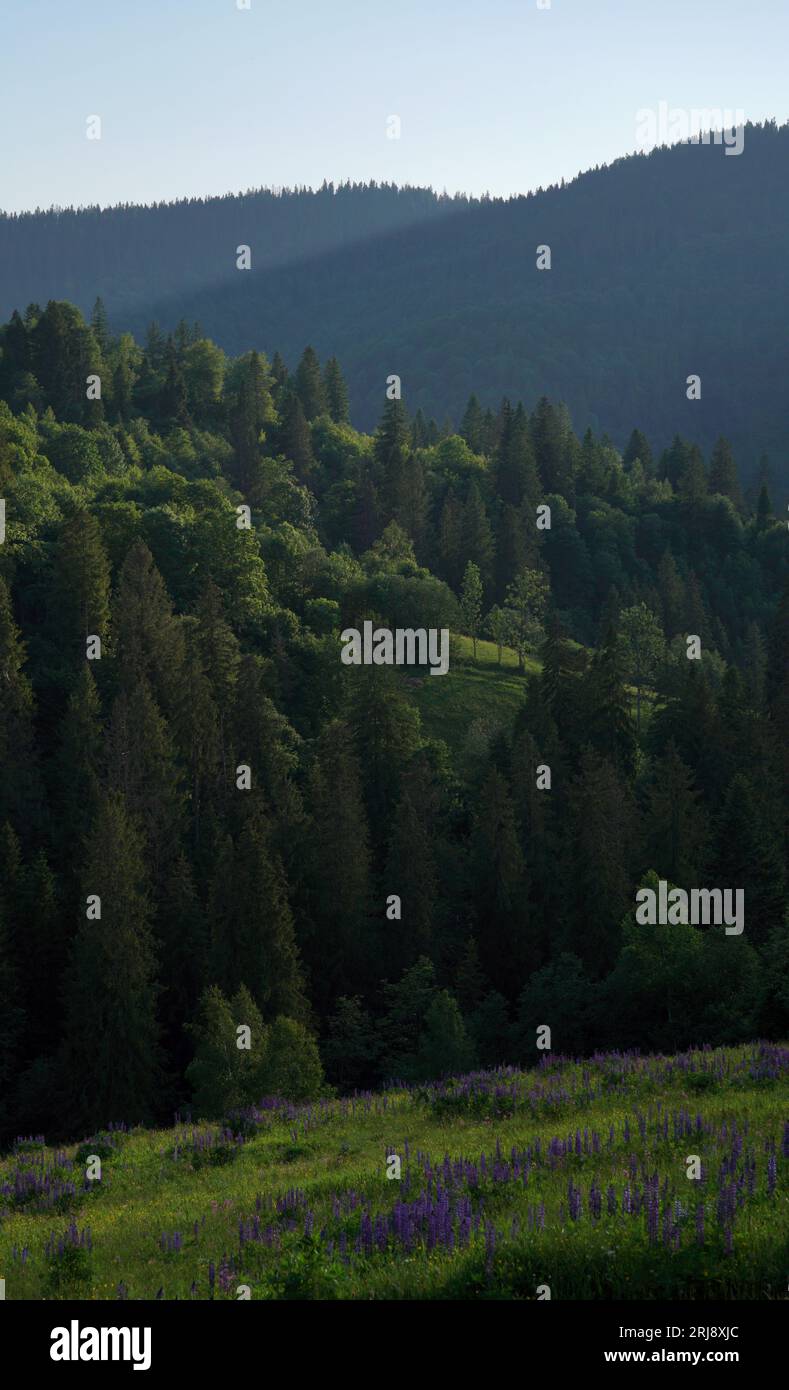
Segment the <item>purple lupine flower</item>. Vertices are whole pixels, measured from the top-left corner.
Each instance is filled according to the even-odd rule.
[[[777,1177],[777,1162],[775,1153],[771,1153],[768,1158],[767,1169],[767,1177],[768,1195],[772,1196],[775,1192]]]

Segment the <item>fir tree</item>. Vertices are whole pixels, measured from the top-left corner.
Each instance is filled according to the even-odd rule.
[[[338,362],[334,356],[327,360],[324,371],[323,384],[323,391],[329,415],[334,422],[340,424],[349,423],[349,404],[347,387]]]
[[[120,1119],[129,1124],[149,1122],[155,1111],[159,1067],[155,967],[150,925],[150,906],[142,838],[129,819],[121,795],[112,793],[103,798],[89,840],[83,879],[84,901],[100,899],[101,920],[83,919],[74,941],[65,983],[65,1028],[62,1069],[66,1103],[65,1114],[70,1130],[91,1129]]]
[[[319,361],[313,347],[307,346],[300,360],[295,376],[295,390],[302,407],[306,421],[310,422],[327,411],[327,399],[321,374]]]
[[[55,571],[55,584],[58,597],[58,630],[67,640],[72,661],[85,658],[87,636],[96,635],[101,637],[103,649],[109,637],[110,591],[110,569],[98,522],[89,512],[80,511],[64,525],[56,552]]]

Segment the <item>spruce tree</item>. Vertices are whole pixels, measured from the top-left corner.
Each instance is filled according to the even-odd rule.
[[[64,990],[65,1026],[62,1066],[66,1121],[71,1132],[89,1131],[113,1121],[124,1121],[129,1125],[149,1122],[155,1113],[159,1067],[159,1044],[156,1011],[157,986],[150,923],[151,914],[142,837],[129,818],[121,795],[111,792],[103,797],[89,838],[83,882],[83,917],[73,944]],[[101,919],[97,920],[85,914],[97,911],[96,900],[100,901]]]
[[[10,593],[4,579],[0,575],[0,765],[2,772],[0,779],[0,822],[9,817],[24,826],[27,833],[33,828],[38,816],[40,792],[33,726],[34,700],[31,684],[23,670],[26,660],[26,651],[12,613]]]
[[[211,968],[214,980],[230,995],[245,983],[267,1022],[281,1013],[294,1018],[305,1017],[307,1005],[286,880],[278,857],[269,848],[269,831],[259,806],[252,802],[236,846],[226,842],[216,868],[209,901],[211,933]]]
[[[327,411],[327,399],[321,374],[319,361],[313,347],[307,346],[300,360],[295,376],[295,390],[302,407],[306,421],[311,422]]]
[[[478,567],[485,594],[489,593],[493,578],[495,545],[484,502],[476,483],[471,482],[463,510],[461,534],[461,554],[464,573],[467,563],[472,562]]]
[[[309,427],[300,398],[295,391],[289,390],[284,393],[280,406],[281,425],[278,434],[279,448],[286,458],[292,461],[298,481],[304,483],[308,481],[314,468],[314,458]]]
[[[57,628],[60,641],[65,643],[71,662],[80,665],[86,654],[86,637],[96,635],[101,638],[103,656],[108,641],[110,610],[110,569],[99,524],[92,514],[81,510],[63,526],[56,552],[54,572],[54,583],[57,596]]]
[[[638,429],[634,429],[632,432],[623,455],[623,463],[628,470],[636,460],[640,461],[646,476],[651,477],[654,468],[652,451],[644,434]]]
[[[455,492],[450,489],[447,493],[441,508],[438,530],[438,557],[437,572],[454,590],[458,591],[463,574],[462,561],[462,526],[463,510]]]
[[[419,955],[431,953],[438,894],[437,874],[431,835],[418,806],[414,802],[406,786],[399,800],[393,821],[383,882],[387,898],[394,893],[400,898],[401,922],[384,922],[383,956],[389,973],[396,973],[412,964]]]
[[[503,994],[510,995],[519,978],[536,964],[535,943],[528,929],[523,860],[518,838],[511,795],[506,779],[497,771],[491,769],[480,789],[470,847],[470,863],[481,965],[487,976]]]
[[[349,422],[349,404],[347,387],[338,362],[334,356],[327,360],[324,371],[323,384],[324,397],[330,417],[336,423],[342,424]]]
[[[709,486],[710,493],[722,495],[730,499],[739,513],[743,511],[743,500],[736,466],[729,442],[724,437],[719,437],[713,449],[710,461]]]
[[[469,399],[461,423],[459,433],[474,453],[482,453],[483,439],[483,413],[476,395],[472,394]]]
[[[315,928],[309,943],[309,961],[316,998],[322,1006],[367,981],[371,955],[368,916],[371,887],[371,864],[369,835],[359,762],[348,725],[335,719],[325,727],[316,743],[314,760],[308,775],[307,802],[310,818],[310,833],[306,867],[309,886],[309,914]],[[331,937],[337,947],[327,962],[324,943]]]
[[[645,820],[645,867],[656,870],[658,875],[687,890],[703,882],[709,834],[705,815],[690,771],[680,759],[675,743],[670,741],[663,756],[655,762],[647,800]]]
[[[173,709],[180,685],[180,668],[183,662],[183,636],[163,580],[144,541],[136,540],[127,553],[121,568],[113,612],[114,655],[117,662],[119,682],[126,689],[132,688],[142,679],[147,679],[161,709],[168,715]]]
[[[557,493],[569,498],[572,487],[572,470],[560,417],[556,407],[543,396],[539,401],[531,420],[532,437],[538,470],[543,492],[547,494]]]
[[[122,690],[114,704],[107,735],[107,784],[123,796],[126,810],[144,834],[152,882],[158,887],[177,850],[183,827],[183,799],[180,770],[176,762],[172,739],[166,722],[155,702],[148,682],[143,679],[130,691]]]

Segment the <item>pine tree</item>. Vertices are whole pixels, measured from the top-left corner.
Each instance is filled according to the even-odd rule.
[[[278,857],[270,852],[268,828],[257,804],[252,804],[236,846],[226,843],[217,865],[209,901],[212,943],[211,966],[213,977],[229,995],[245,984],[267,1021],[281,1014],[297,1018],[306,1015],[306,999],[286,880]]]
[[[203,907],[197,894],[190,862],[183,853],[171,858],[161,885],[154,926],[156,949],[160,963],[159,974],[162,990],[159,1015],[168,1058],[178,1078],[182,1077],[191,1054],[189,1043],[184,1031],[184,1023],[195,1017],[208,966],[208,940]],[[178,1105],[183,1097],[177,1093],[173,1101]]]
[[[98,811],[103,754],[100,700],[89,662],[85,662],[79,671],[58,731],[58,742],[53,779],[59,814],[55,832],[64,872],[70,876],[81,873],[83,856],[88,834]]]
[[[670,551],[666,550],[660,560],[657,573],[663,616],[663,622],[667,638],[670,642],[683,629],[686,604],[685,589],[674,558]]]
[[[315,465],[309,426],[298,394],[292,390],[287,390],[283,395],[280,406],[281,423],[279,433],[279,448],[286,458],[292,461],[298,481],[304,483],[308,481]]]
[[[568,939],[560,944],[575,952],[596,976],[602,976],[613,966],[619,950],[623,917],[633,910],[632,881],[636,811],[628,785],[608,760],[590,750],[583,754],[569,800],[569,832],[564,842],[567,865],[564,879],[569,892],[565,920],[572,924]]]
[[[485,994],[488,983],[480,966],[478,949],[474,935],[469,935],[455,975],[455,990],[462,1009],[466,1014],[477,1006]]]
[[[400,923],[384,923],[383,957],[390,972],[397,972],[411,965],[419,955],[431,953],[436,903],[438,895],[435,859],[429,829],[406,787],[400,798],[394,815],[384,878],[386,895],[396,894],[400,898],[402,917]]]
[[[709,488],[710,493],[723,495],[729,498],[739,512],[743,512],[743,500],[736,466],[730,445],[725,438],[719,437],[713,449],[710,461]]]
[[[457,1002],[447,990],[439,990],[432,1001],[426,1015],[424,1032],[417,1058],[416,1066],[417,1074],[426,1079],[438,1079],[445,1076],[463,1074],[473,1063],[473,1050]]]
[[[641,603],[622,611],[619,626],[626,672],[636,689],[637,709],[637,736],[640,738],[642,690],[654,682],[660,663],[663,659],[665,651],[665,642],[659,621],[645,604]]]
[[[0,765],[2,772],[0,779],[0,821],[10,818],[25,826],[26,831],[31,830],[37,818],[40,792],[33,729],[34,696],[30,682],[22,670],[27,657],[20,632],[14,621],[9,591],[4,579],[0,575]]]
[[[185,629],[185,642],[177,675],[178,681],[172,719],[173,734],[187,770],[188,807],[192,825],[192,842],[196,853],[200,845],[203,825],[212,807],[223,801],[222,754],[219,713],[202,662],[196,623]]]
[[[669,742],[664,755],[655,763],[646,808],[645,830],[647,867],[656,870],[659,876],[687,890],[703,882],[708,838],[708,828],[691,772],[683,763],[673,742]]]
[[[43,850],[39,850],[31,862],[19,876],[14,952],[17,962],[22,1004],[27,1020],[25,1047],[27,1057],[33,1058],[53,1053],[59,1040],[62,1018],[60,987],[67,956],[67,940],[63,925],[63,915],[58,899],[56,881]]]
[[[327,411],[327,399],[321,375],[319,361],[313,347],[307,346],[300,360],[295,376],[295,390],[302,407],[306,421],[311,422]]]
[[[240,645],[225,616],[225,608],[220,590],[210,579],[204,589],[198,605],[196,632],[203,670],[208,680],[217,712],[223,782],[227,788],[230,775],[231,733],[229,717],[233,705],[240,661]]]
[[[700,636],[704,645],[707,641],[709,634],[709,625],[706,607],[703,598],[698,578],[694,570],[690,570],[686,587],[685,620],[685,629],[686,633]]]
[[[503,502],[519,508],[524,501],[533,509],[536,505],[540,489],[531,434],[527,417],[521,404],[513,411],[507,401],[502,410],[501,429],[495,458],[496,490]]]
[[[159,414],[164,422],[186,426],[190,425],[187,390],[182,364],[179,360],[175,343],[171,337],[168,341],[165,357],[166,372],[158,403]]]
[[[57,609],[58,631],[66,641],[71,660],[76,664],[86,657],[86,637],[93,634],[101,637],[103,649],[109,637],[110,597],[110,570],[99,524],[94,516],[81,510],[63,526],[56,552],[54,575]]]
[[[4,1141],[10,1139],[13,1133],[13,1094],[17,1081],[25,1018],[22,1006],[17,972],[3,910],[0,905],[0,1135]]]
[[[446,494],[440,513],[438,532],[438,573],[454,590],[458,590],[462,576],[462,529],[463,509],[453,489]]]
[[[634,770],[636,746],[630,713],[630,702],[625,683],[625,650],[613,629],[609,629],[606,639],[596,653],[588,677],[588,699],[585,724],[590,744],[628,775]]]
[[[141,679],[147,679],[161,709],[168,715],[173,708],[180,681],[180,667],[183,662],[183,637],[162,577],[146,544],[138,539],[131,545],[121,568],[117,593],[113,609],[113,635],[120,684],[127,689],[133,688]]]
[[[476,395],[472,394],[469,399],[461,423],[459,433],[474,453],[482,453],[483,435],[483,413]]]
[[[397,676],[390,667],[362,666],[357,669],[349,668],[353,673],[350,689],[349,720],[362,773],[370,832],[374,848],[380,850],[385,842],[386,830],[399,794],[403,771],[419,742],[420,720],[418,712],[405,696]]]
[[[698,509],[708,494],[708,481],[702,453],[696,444],[689,448],[686,462],[678,481],[678,489],[679,495],[684,502],[693,509]]]
[[[96,297],[91,317],[90,326],[102,357],[106,359],[111,345],[106,308],[101,297]]]
[[[362,790],[361,773],[350,730],[342,721],[334,720],[325,727],[316,743],[315,756],[308,776],[307,801],[311,824],[307,862],[310,916],[314,924],[309,961],[317,1001],[324,1006],[349,989],[358,988],[367,975],[370,963],[369,928],[367,918],[371,885],[371,866],[368,825]],[[330,936],[338,949],[326,960],[325,943]]]
[[[572,470],[560,417],[556,408],[543,396],[538,403],[531,422],[531,426],[538,471],[544,494],[558,493],[568,498],[572,488]]]
[[[110,787],[123,795],[125,808],[145,837],[151,880],[158,887],[177,850],[183,824],[183,800],[180,770],[176,763],[169,729],[154,699],[148,681],[142,680],[130,691],[122,690],[113,707],[107,739],[107,782]]]
[[[271,362],[271,372],[275,398],[285,386],[288,380],[289,374],[288,370],[279,352],[275,351],[274,355]]]
[[[761,776],[757,786],[752,775],[737,773],[726,791],[718,827],[714,883],[744,891],[746,933],[752,943],[761,943],[785,921],[787,881],[784,835],[780,809],[782,804],[774,777]]]
[[[100,898],[101,920],[83,919],[74,941],[65,983],[65,1029],[62,1067],[66,1120],[73,1133],[122,1120],[129,1124],[150,1122],[155,1110],[159,1068],[155,970],[150,924],[150,909],[142,838],[130,821],[121,796],[114,792],[104,797],[89,839],[83,882],[84,900]]]
[[[249,653],[240,660],[232,714],[232,744],[239,760],[250,767],[254,785],[260,789],[276,820],[277,845],[283,856],[297,852],[295,840],[304,817],[301,795],[296,780],[299,764],[300,736],[276,706],[268,693],[270,683],[266,662],[258,654]]]
[[[490,771],[481,788],[472,836],[470,857],[481,964],[485,973],[503,994],[511,994],[513,987],[526,971],[534,966],[533,943],[525,927],[523,881],[524,867],[516,829],[511,795],[505,779],[498,771]]]
[[[461,553],[464,573],[468,563],[473,562],[480,572],[484,593],[489,592],[493,577],[495,547],[491,528],[487,515],[484,502],[476,483],[471,482],[463,510],[461,537]]]
[[[767,485],[763,485],[759,493],[757,506],[756,523],[756,532],[764,530],[769,526],[773,519],[774,515],[772,502],[766,486]]]
[[[374,451],[376,461],[385,481],[402,465],[409,451],[409,430],[407,414],[404,403],[400,399],[387,400],[374,440]]]
[[[324,371],[323,385],[324,395],[330,417],[336,423],[342,424],[349,422],[349,404],[347,387],[338,362],[334,356],[327,360]]]
[[[623,463],[628,470],[635,461],[639,460],[647,477],[651,476],[654,468],[652,451],[644,434],[639,429],[634,429],[631,435],[623,455]]]

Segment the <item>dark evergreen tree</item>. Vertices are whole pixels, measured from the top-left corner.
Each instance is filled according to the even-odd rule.
[[[160,1061],[156,1006],[155,963],[150,924],[151,911],[142,838],[132,824],[120,795],[114,792],[103,799],[90,836],[83,879],[83,919],[75,937],[64,989],[66,1019],[62,1059],[64,1120],[74,1133],[123,1120],[128,1124],[149,1122],[155,1110]]]
[[[348,390],[339,363],[334,356],[327,360],[324,370],[323,383],[323,391],[329,415],[335,423],[344,424],[349,422],[349,409]]]
[[[295,391],[301,405],[306,421],[310,422],[327,411],[327,398],[321,374],[319,361],[313,348],[308,345],[301,358],[295,376]]]

